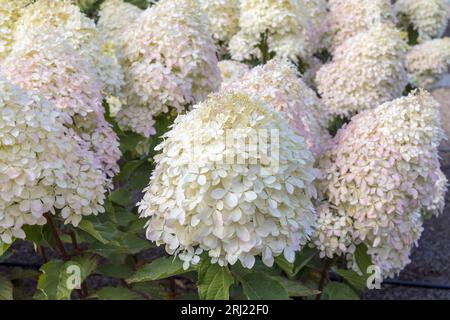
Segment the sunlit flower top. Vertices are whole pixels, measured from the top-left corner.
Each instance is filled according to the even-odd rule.
[[[212,34],[215,41],[220,45],[226,45],[233,35],[237,33],[239,29],[239,0],[199,0],[200,7],[205,12],[208,19],[208,23],[209,29]]]
[[[219,61],[218,66],[220,70],[222,81],[222,86],[232,83],[238,80],[244,76],[250,69],[251,68],[247,65],[243,63],[231,60],[221,60],[223,61]]]
[[[395,4],[395,9],[401,23],[406,17],[407,27],[410,22],[417,31],[419,35],[418,40],[420,42],[440,37],[444,34],[448,21],[448,6],[447,1],[443,0],[398,0]]]
[[[313,30],[313,25],[309,18],[303,1],[285,0],[240,0],[240,13],[239,24],[240,30],[231,40],[229,46],[230,52],[234,60],[248,60],[254,58],[263,59],[259,47],[263,37],[267,36],[268,53],[273,53],[284,58],[288,58],[297,63],[299,58],[305,61],[308,60],[316,47],[318,42]]]
[[[17,23],[15,35],[16,40],[20,40],[25,37],[30,31],[43,26],[54,30],[72,46],[80,55],[91,63],[102,83],[104,92],[118,96],[124,83],[122,70],[117,60],[113,43],[106,42],[96,28],[95,22],[84,15],[80,10],[78,6],[71,4],[70,0],[40,0],[22,9],[22,14]]]
[[[75,133],[63,125],[59,111],[47,101],[34,94],[27,94],[0,77],[0,242],[11,243],[13,238],[24,238],[25,234],[22,228],[25,225],[45,224],[46,220],[43,215],[47,212],[61,215],[65,222],[77,226],[83,216],[95,214],[104,211],[103,207],[106,179],[99,168],[93,153],[85,149]]]
[[[366,31],[376,24],[387,22],[393,22],[394,16],[394,12],[390,0],[329,0],[329,10],[324,27],[321,31],[325,32],[327,40],[333,49],[339,46],[346,40],[356,35],[357,33]]]
[[[366,245],[374,263],[380,267],[384,277],[393,276],[402,270],[410,261],[409,256],[412,248],[417,242],[422,231],[423,218],[431,214],[442,213],[447,183],[445,176],[440,169],[437,148],[443,136],[443,132],[440,126],[439,105],[427,92],[421,91],[384,104],[373,110],[368,110],[354,117],[348,125],[339,131],[335,139],[335,144],[322,160],[320,166],[323,172],[322,190],[325,201],[319,208],[319,227],[314,242],[321,251],[323,256],[346,255],[350,266],[356,267],[353,257],[355,246],[362,242]]]
[[[120,170],[117,162],[121,156],[118,139],[111,127],[105,120],[102,103],[101,84],[90,64],[85,60],[60,37],[54,34],[51,29],[41,27],[30,31],[26,37],[15,43],[13,50],[3,64],[1,70],[12,82],[27,90],[35,90],[54,103],[56,107],[63,111],[61,115],[67,124],[74,127],[82,139],[86,141],[90,149],[94,151],[97,158],[103,166],[106,176],[111,177]]]
[[[100,12],[99,13],[99,19],[97,24],[100,32],[108,41],[112,41],[116,46],[118,56],[121,57],[121,48],[123,45],[123,35],[126,29],[135,22],[142,12],[138,7],[122,0],[107,0],[102,3]]]
[[[329,136],[326,130],[326,115],[323,114],[324,108],[314,91],[307,86],[302,80],[295,66],[286,60],[278,59],[273,59],[263,66],[257,66],[237,81],[223,86],[221,90],[245,93],[265,101],[278,111],[282,111],[286,116],[293,129],[297,130],[297,133],[305,138],[306,144],[314,154],[318,154],[326,146]]]
[[[423,43],[412,47],[406,57],[406,66],[410,82],[417,87],[427,88],[431,88],[434,84],[440,80],[443,75],[447,73],[450,66],[450,39],[449,37],[441,39],[435,39],[423,42]]]
[[[20,16],[21,12],[21,8],[25,6],[31,2],[31,0],[0,0],[0,60],[5,58],[9,53],[13,44],[14,40],[14,34],[15,26],[16,22]]]
[[[125,35],[125,45],[123,49],[125,59],[126,89],[128,105],[133,108],[140,107],[146,109],[149,114],[141,120],[147,122],[140,125],[127,121],[130,117],[126,108],[118,114],[119,123],[123,128],[135,131],[146,136],[150,135],[152,130],[143,131],[139,128],[145,127],[149,118],[168,111],[170,106],[181,112],[188,106],[204,99],[211,92],[216,90],[220,85],[220,72],[217,65],[216,49],[211,36],[208,32],[206,18],[201,12],[195,0],[162,0],[142,13],[136,22]]]
[[[335,49],[333,61],[322,66],[317,72],[315,79],[322,99],[331,113],[339,115],[349,116],[366,109],[375,107],[380,104],[401,96],[407,84],[407,77],[404,62],[407,46],[403,40],[400,31],[391,24],[378,24],[368,30],[348,39],[341,45]]]
[[[164,141],[157,149],[163,152],[154,158],[157,165],[139,208],[142,217],[148,217],[147,238],[165,247],[167,252],[178,256],[184,263],[185,268],[200,261],[200,253],[205,251],[213,263],[222,265],[233,264],[238,260],[247,268],[253,268],[256,255],[261,255],[264,263],[269,266],[273,265],[274,257],[283,254],[288,261],[293,262],[296,252],[307,243],[315,225],[315,211],[311,201],[316,193],[314,181],[320,173],[313,167],[314,159],[311,152],[307,149],[303,139],[290,128],[282,114],[260,101],[251,99],[243,94],[212,94],[209,99],[194,107],[193,111],[178,117],[173,128],[164,137]]]

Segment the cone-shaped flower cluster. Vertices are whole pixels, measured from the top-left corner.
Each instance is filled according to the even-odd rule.
[[[434,39],[415,46],[411,48],[406,57],[406,69],[407,69],[410,82],[417,87],[426,88],[431,88],[434,84],[440,80],[443,75],[447,73],[450,66],[450,39],[449,37],[441,39]]]
[[[104,92],[106,93],[118,96],[124,83],[122,70],[115,55],[114,45],[105,41],[97,29],[94,21],[85,16],[80,10],[78,6],[74,5],[68,0],[40,0],[23,8],[21,16],[17,22],[15,36],[16,40],[20,40],[27,37],[27,34],[32,30],[42,27],[51,29],[70,44],[82,57],[90,62],[95,70],[102,84]]]
[[[123,48],[126,78],[127,82],[126,89],[128,104],[117,116],[120,125],[125,129],[131,130],[148,137],[154,133],[154,128],[149,120],[161,113],[168,112],[170,106],[182,112],[188,105],[204,100],[208,94],[220,87],[220,73],[217,64],[216,48],[208,31],[206,17],[201,13],[196,0],[162,0],[142,13],[134,25],[125,33],[125,47]],[[143,115],[140,119],[134,119],[137,114]]]
[[[0,242],[10,243],[13,237],[18,238],[26,237],[21,227],[25,225],[45,224],[44,213],[60,214],[66,222],[76,226],[84,216],[104,212],[103,205],[106,180],[92,152],[84,148],[84,144],[73,131],[64,126],[59,111],[47,101],[34,94],[29,95],[0,76]]]
[[[208,19],[208,27],[216,43],[220,45],[226,45],[234,34],[238,33],[239,27],[239,0],[199,0],[200,8],[205,12]]]
[[[61,111],[67,125],[72,125],[79,135],[88,145],[102,165],[106,176],[113,177],[119,170],[118,161],[121,155],[117,136],[105,119],[103,113],[101,83],[98,79],[95,72],[91,70],[91,65],[67,44],[64,40],[49,29],[41,27],[34,30],[30,30],[27,37],[16,43],[13,50],[3,64],[2,71],[10,81],[24,89],[36,91],[54,104]]]
[[[233,58],[240,61],[255,58],[262,59],[259,47],[262,37],[267,36],[268,51],[275,53],[279,56],[290,59],[295,62],[300,58],[307,61],[317,45],[317,39],[314,34],[312,24],[308,17],[303,1],[281,0],[274,1],[270,0],[240,0],[240,15],[239,22],[240,30],[231,40],[229,46],[230,52]]]
[[[243,63],[231,60],[223,60],[218,63],[218,66],[221,74],[222,82],[222,86],[232,83],[240,79],[250,70],[249,66]]]
[[[309,149],[315,154],[319,154],[325,146],[329,136],[326,130],[326,117],[323,113],[323,108],[321,102],[313,90],[308,87],[300,78],[295,66],[286,60],[278,59],[273,59],[263,66],[258,66],[253,69],[238,81],[225,85],[222,89],[226,91],[241,92],[248,94],[255,98],[263,100],[277,110],[283,112],[286,116],[291,126],[299,135],[303,136]]]
[[[154,158],[157,164],[139,209],[143,217],[150,217],[147,226],[147,237],[159,245],[164,244],[168,254],[177,254],[186,267],[199,262],[201,252],[206,251],[212,262],[222,265],[233,264],[239,259],[246,268],[252,268],[256,255],[262,255],[263,262],[271,267],[275,257],[283,253],[287,260],[292,262],[295,254],[308,240],[314,229],[315,221],[315,211],[311,201],[316,192],[314,182],[319,173],[313,166],[314,159],[304,142],[288,125],[283,115],[262,102],[241,94],[224,93],[212,95],[207,101],[194,107],[193,111],[178,117],[173,128],[164,137],[164,142],[157,148],[163,152]],[[266,144],[266,148],[257,147]]]
[[[356,244],[362,243],[366,245],[374,263],[380,267],[384,277],[394,275],[402,270],[410,261],[409,257],[411,249],[420,237],[424,216],[440,213],[443,209],[447,181],[440,169],[437,148],[443,136],[443,132],[440,126],[439,105],[427,92],[421,91],[384,104],[373,110],[366,111],[354,117],[348,126],[340,130],[335,139],[335,144],[322,160],[320,166],[323,172],[322,190],[326,203],[319,207],[319,227],[314,241],[324,256],[346,255],[350,266],[355,267],[353,256]]]
[[[394,12],[390,0],[329,0],[329,10],[323,30],[329,44],[333,49],[339,46],[346,40],[361,32],[365,32],[375,25],[379,23],[393,22],[394,16]]]
[[[429,40],[433,38],[441,37],[446,29],[448,18],[447,4],[445,0],[398,0],[395,4],[395,9],[400,21],[401,21],[406,17],[409,23],[411,23],[414,28],[418,33],[418,41],[421,42]]]
[[[116,47],[118,58],[122,58],[121,49],[124,43],[123,40],[123,35],[126,29],[135,22],[142,12],[138,7],[122,0],[107,0],[102,3],[100,12],[99,13],[99,19],[97,24],[100,32],[109,41],[113,42]]]
[[[404,65],[404,61],[407,49],[407,45],[402,39],[400,32],[391,24],[379,24],[374,26],[366,32],[362,32],[353,37],[348,39],[340,46],[335,49],[333,61],[321,67],[316,74],[316,81],[320,95],[331,113],[348,116],[369,108],[373,108],[380,104],[401,96],[407,84],[407,75]]]

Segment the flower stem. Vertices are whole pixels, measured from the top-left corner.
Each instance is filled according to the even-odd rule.
[[[322,296],[322,292],[324,288],[326,282],[329,278],[329,271],[332,265],[332,259],[326,259],[325,264],[324,262],[324,267],[321,274],[321,278],[319,284],[318,290],[321,291],[317,294],[316,299],[316,300],[320,300]]]
[[[260,48],[262,59],[262,64],[266,64],[270,58],[269,53],[268,40],[269,32],[270,31],[266,30],[262,37]]]
[[[51,213],[50,213],[43,214],[47,220],[49,226],[57,246],[64,260],[66,261],[70,260],[70,257],[65,248],[58,231],[56,227],[52,216]]]

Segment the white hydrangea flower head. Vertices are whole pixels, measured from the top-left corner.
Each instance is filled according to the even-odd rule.
[[[329,0],[329,12],[327,15],[325,23],[321,31],[325,33],[325,37],[329,43],[329,46],[333,49],[341,45],[346,40],[361,32],[366,32],[373,26],[380,23],[394,22],[395,14],[390,0]]]
[[[443,210],[447,181],[440,168],[437,148],[443,136],[443,131],[440,126],[439,105],[428,92],[420,91],[384,104],[375,109],[365,111],[354,117],[350,123],[338,132],[334,145],[319,162],[324,176],[320,188],[326,203],[319,206],[319,224],[314,242],[324,256],[345,255],[351,267],[356,268],[353,255],[357,244],[363,243],[366,245],[374,263],[380,267],[384,277],[393,276],[401,271],[410,261],[409,257],[411,250],[420,237],[424,217],[441,213]]]
[[[82,13],[77,5],[72,4],[70,0],[40,0],[27,6],[22,10],[22,14],[17,23],[15,38],[19,40],[26,37],[29,32],[37,28],[44,27],[57,31],[80,55],[91,63],[103,85],[103,89],[106,93],[119,96],[124,82],[124,75],[115,53],[115,48],[113,43],[105,41],[103,37],[98,30],[94,21],[90,19]]]
[[[29,4],[32,0],[18,0],[14,1],[8,0],[0,0],[0,60],[4,59],[9,53],[14,42],[14,33],[16,22],[19,18],[21,13],[21,8]]]
[[[46,223],[44,214],[48,212],[62,216],[65,222],[77,226],[83,217],[104,212],[103,206],[106,180],[93,153],[83,147],[82,143],[74,132],[64,126],[60,112],[49,102],[32,93],[28,94],[1,77],[0,79],[0,242],[11,243],[12,238],[24,238],[25,234],[22,228],[25,225],[42,225]]]
[[[101,83],[96,76],[89,63],[85,60],[60,37],[52,33],[50,29],[38,28],[29,32],[28,36],[15,44],[11,53],[4,61],[2,65],[2,71],[9,80],[24,89],[36,91],[50,101],[59,109],[63,111],[62,115],[67,125],[73,126],[80,136],[94,152],[104,169],[105,174],[109,177],[113,176],[120,170],[117,162],[121,156],[118,139],[112,128],[105,119],[102,101]]]
[[[410,81],[414,86],[429,89],[442,78],[442,76],[448,72],[450,65],[450,38],[447,37],[442,39],[433,39],[412,47],[406,56],[406,67]]]
[[[128,27],[134,23],[142,12],[142,10],[136,6],[121,0],[107,0],[102,3],[97,24],[100,32],[109,41],[113,42],[116,46],[118,58],[122,58],[121,49],[123,45],[123,35]]]
[[[209,29],[212,34],[214,40],[220,45],[226,45],[234,34],[238,33],[239,27],[239,0],[199,0],[200,8],[206,13]]]
[[[305,139],[307,147],[315,154],[319,154],[327,144],[329,137],[326,127],[326,117],[323,113],[324,108],[314,91],[307,86],[302,80],[295,66],[287,60],[275,58],[264,65],[255,67],[238,81],[230,83],[222,87],[222,91],[228,91],[245,93],[257,99],[261,99],[277,110],[283,112],[294,130]]]
[[[149,137],[156,134],[156,131],[154,127],[156,121],[155,121],[152,113],[145,107],[131,105],[127,105],[122,108],[117,114],[116,119],[119,125],[123,130],[128,131],[132,131],[136,133],[140,134],[145,137]]]
[[[408,46],[401,37],[401,33],[391,24],[379,24],[372,27],[366,32],[362,32],[347,40],[335,50],[333,60],[320,68],[316,74],[316,83],[322,99],[332,114],[349,116],[366,109],[373,108],[385,102],[401,96],[408,82],[407,75],[404,64],[405,57]]]
[[[233,59],[240,61],[255,58],[261,59],[261,53],[258,47],[260,43],[262,35],[267,34],[268,50],[281,57],[290,59],[295,62],[298,62],[299,58],[307,62],[318,44],[318,38],[314,35],[313,25],[308,16],[303,1],[285,0],[240,0],[239,32],[230,40],[229,49]]]
[[[301,137],[290,128],[282,114],[261,101],[251,99],[248,95],[229,93],[212,94],[209,99],[195,106],[194,110],[177,118],[172,129],[164,136],[164,140],[157,149],[163,152],[154,158],[157,164],[139,207],[141,216],[150,218],[147,224],[147,238],[165,247],[168,253],[177,255],[184,263],[185,268],[200,261],[199,253],[206,251],[212,262],[222,265],[233,264],[238,260],[247,268],[252,268],[256,255],[261,255],[264,263],[269,266],[273,265],[274,257],[283,254],[287,260],[292,262],[297,251],[306,244],[314,230],[316,216],[312,201],[316,193],[314,181],[321,173],[313,167],[314,158]],[[268,148],[276,147],[278,158],[274,153],[254,152],[259,140],[251,139],[250,135],[261,131],[267,133]],[[234,130],[238,130],[242,139],[229,144],[229,133],[233,137]],[[270,134],[275,131],[278,138]]]
[[[249,66],[243,63],[231,60],[221,60],[223,61],[219,61],[218,66],[221,74],[222,82],[222,86],[232,83],[240,79],[250,70]]]
[[[409,23],[411,23],[418,33],[418,41],[421,42],[429,40],[433,38],[438,38],[442,36],[446,29],[448,21],[448,5],[446,0],[398,0],[395,4],[395,10],[400,22],[404,16],[407,18]]]
[[[125,44],[123,49],[126,78],[127,82],[126,89],[128,101],[127,105],[135,109],[139,107],[146,108],[149,115],[141,119],[146,122],[150,118],[169,111],[169,107],[175,108],[179,112],[183,111],[187,106],[205,99],[209,93],[219,88],[220,84],[220,72],[217,66],[218,62],[216,53],[217,49],[207,28],[206,17],[201,13],[196,0],[162,0],[142,13],[134,26],[128,29],[124,36]],[[128,118],[126,108],[118,114],[119,122],[124,124]],[[148,125],[141,122],[135,130],[130,123],[125,125],[136,131]]]

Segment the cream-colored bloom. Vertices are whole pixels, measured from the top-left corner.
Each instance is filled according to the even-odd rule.
[[[303,1],[283,0],[240,0],[240,12],[239,23],[240,31],[230,40],[229,49],[234,60],[240,61],[255,58],[262,59],[261,53],[258,47],[264,35],[267,34],[268,51],[276,54],[284,58],[288,58],[297,63],[299,58],[305,61],[309,59],[316,47],[318,42],[313,30],[313,25],[309,18]]]
[[[99,13],[99,19],[97,24],[100,32],[102,33],[107,40],[113,42],[116,46],[118,56],[122,58],[121,48],[123,45],[123,35],[126,29],[134,23],[142,12],[138,7],[122,0],[107,0],[102,3],[100,12]]]
[[[227,44],[231,37],[239,31],[239,0],[199,0],[200,8],[205,12],[208,19],[208,23],[209,29],[212,34],[213,38],[218,44],[223,45]]]
[[[407,69],[410,82],[415,86],[429,89],[437,82],[441,79],[442,76],[448,72],[450,65],[450,38],[444,38],[442,39],[435,39],[423,42],[423,43],[412,47],[406,56],[406,69]]]
[[[121,155],[118,139],[111,127],[104,118],[104,112],[102,104],[102,85],[90,63],[84,59],[74,50],[58,34],[52,33],[52,29],[40,27],[29,32],[26,37],[15,43],[11,53],[2,65],[2,71],[9,80],[25,89],[37,91],[47,99],[54,103],[56,107],[63,111],[62,115],[66,123],[74,128],[83,140],[88,144],[90,149],[94,151],[97,158],[102,165],[106,176],[113,177],[119,170],[118,161]]]
[[[16,22],[19,18],[21,13],[21,8],[25,6],[31,2],[31,0],[18,0],[14,1],[10,0],[0,0],[0,60],[5,58],[9,53],[14,42],[14,33]]]
[[[404,65],[405,56],[407,49],[407,45],[403,40],[399,31],[391,24],[379,24],[374,26],[367,31],[359,33],[355,36],[347,40],[341,45],[335,49],[333,61],[322,66],[317,72],[316,81],[320,95],[331,113],[338,115],[350,116],[365,109],[373,108],[385,102],[401,96],[407,84],[407,75]]]
[[[380,267],[384,276],[393,276],[402,270],[410,261],[409,257],[411,250],[418,240],[422,231],[423,217],[443,212],[447,181],[440,169],[437,148],[443,136],[443,132],[440,127],[439,106],[429,93],[421,91],[384,104],[375,109],[366,111],[354,117],[348,125],[339,131],[335,139],[335,144],[323,158],[319,165],[323,173],[322,190],[325,201],[319,208],[319,226],[314,242],[324,256],[345,255],[352,267],[356,268],[353,256],[356,245],[362,243],[366,245],[374,263]]]
[[[98,31],[94,22],[83,14],[80,10],[78,6],[71,4],[70,0],[40,0],[22,9],[22,14],[17,23],[15,38],[20,41],[28,35],[32,30],[43,27],[55,30],[64,39],[84,58],[91,63],[102,83],[103,89],[106,93],[118,96],[124,83],[123,74],[122,70],[115,54],[114,44],[106,41]]]
[[[11,84],[0,76],[0,242],[10,243],[13,238],[24,238],[25,234],[21,227],[25,225],[45,224],[46,220],[43,215],[47,212],[60,215],[66,222],[77,226],[83,216],[104,212],[103,204],[106,180],[93,153],[84,148],[84,144],[72,130],[65,127],[62,122],[63,118],[57,108],[33,93],[28,94]]]
[[[277,110],[284,113],[293,129],[304,138],[308,147],[315,154],[320,153],[326,146],[329,136],[326,129],[327,123],[327,116],[321,102],[313,90],[308,87],[302,80],[294,65],[287,60],[279,59],[273,59],[263,66],[257,66],[237,81],[223,86],[221,90],[248,94],[255,98],[263,100]]]
[[[325,36],[333,49],[341,45],[346,40],[361,32],[366,32],[373,26],[379,23],[393,22],[395,14],[390,0],[329,0],[329,10],[324,27],[321,31],[325,32]]]
[[[175,108],[179,113],[191,104],[205,99],[209,93],[216,90],[220,85],[220,72],[217,65],[216,47],[207,29],[206,17],[202,14],[195,0],[162,0],[142,13],[134,25],[130,27],[124,36],[125,44],[123,49],[126,78],[126,92],[128,100],[127,106],[118,114],[119,121],[125,128],[129,128],[137,132],[141,128],[148,127],[148,119],[169,111],[169,107]],[[138,119],[133,122],[146,121],[140,124],[127,123],[130,112],[126,110],[128,106],[139,111],[147,110],[148,116]],[[147,136],[154,130],[146,130]]]
[[[293,261],[296,252],[307,243],[315,225],[315,211],[311,201],[316,192],[313,182],[320,173],[313,167],[314,159],[301,137],[295,134],[281,114],[261,101],[253,100],[246,95],[225,93],[211,95],[209,99],[194,107],[193,111],[177,117],[173,128],[164,136],[164,140],[157,149],[163,152],[155,157],[157,165],[139,208],[142,217],[148,217],[147,238],[165,247],[168,253],[177,255],[184,263],[185,268],[200,261],[200,252],[206,251],[212,262],[222,265],[233,264],[239,259],[244,267],[251,268],[254,264],[256,255],[261,255],[265,265],[272,266],[275,256],[283,254],[288,261]],[[271,138],[266,140],[275,153],[254,152],[258,146],[258,140],[253,140],[250,135],[263,131]],[[242,140],[227,143],[235,130],[239,131]],[[270,135],[275,131],[277,136]]]
[[[222,86],[232,83],[239,80],[240,79],[250,70],[250,67],[246,64],[231,60],[223,60],[218,63],[218,66],[220,70],[222,81]]]
[[[419,36],[418,41],[421,42],[440,37],[444,34],[448,21],[448,5],[445,0],[398,0],[395,4],[395,9],[400,21],[401,21],[406,17],[409,23],[411,23],[418,32]]]

